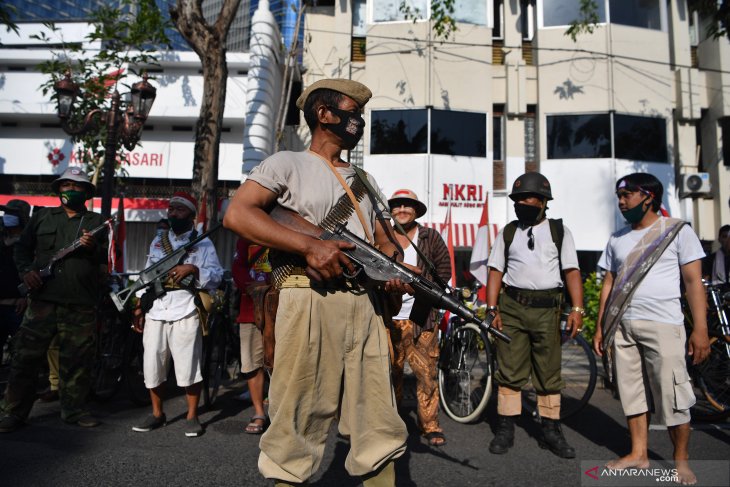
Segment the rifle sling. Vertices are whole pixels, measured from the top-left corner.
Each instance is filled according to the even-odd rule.
[[[272,286],[277,289],[281,289],[283,283],[292,274],[302,274],[306,268],[307,264],[304,258],[294,254],[278,251],[272,249],[269,254],[270,262],[272,268],[271,279]],[[330,210],[319,225],[322,229],[333,231],[338,224],[345,224],[353,213],[354,209],[354,205],[348,194],[343,194],[340,198]],[[357,202],[361,201],[367,192],[367,190],[363,184],[361,178],[355,177],[350,188]]]
[[[442,280],[433,263],[409,237],[407,232],[397,220],[392,219],[394,225],[405,237],[413,247],[426,265],[434,280],[442,289],[450,290],[450,286]],[[367,179],[366,173],[358,167],[353,165],[354,170],[369,192],[385,209],[389,209],[389,205],[384,202],[377,191],[375,190]]]

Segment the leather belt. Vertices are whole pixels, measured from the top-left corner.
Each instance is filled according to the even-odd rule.
[[[528,290],[512,287],[505,287],[504,292],[512,299],[523,306],[537,308],[548,308],[557,307],[561,305],[562,288],[557,288],[545,290]]]

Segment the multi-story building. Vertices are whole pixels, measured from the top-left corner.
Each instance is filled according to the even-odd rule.
[[[361,147],[351,156],[377,177],[386,195],[403,186],[413,188],[430,208],[423,220],[433,225],[443,224],[448,207],[457,226],[458,245],[470,247],[483,204],[488,201],[490,221],[500,227],[515,217],[508,195],[515,178],[526,170],[538,170],[551,179],[555,200],[550,203],[549,215],[563,218],[574,234],[584,270],[590,270],[611,233],[622,224],[612,186],[619,176],[636,171],[650,171],[662,180],[666,188],[663,204],[672,215],[689,220],[702,239],[713,241],[720,223],[730,223],[730,144],[724,143],[730,134],[730,44],[727,38],[706,38],[706,22],[687,0],[597,0],[599,20],[592,34],[580,34],[575,41],[565,34],[571,21],[579,16],[579,0],[466,0],[454,2],[457,30],[447,41],[437,37],[429,18],[431,2],[424,0],[408,2],[412,16],[408,18],[397,0],[354,0],[309,8],[305,21],[304,86],[322,77],[348,77],[366,83],[375,94],[367,109],[368,130]]]
[[[63,44],[80,43],[91,53],[99,46],[88,42],[87,35],[93,29],[84,21],[102,2],[93,0],[44,2],[11,0],[17,7],[19,34],[0,28],[0,172],[0,204],[13,197],[20,197],[37,206],[57,206],[58,199],[50,195],[50,182],[75,162],[76,152],[68,136],[61,128],[54,103],[39,88],[48,78],[37,69],[40,62],[50,59],[60,51]],[[189,190],[192,177],[194,137],[203,93],[203,78],[199,58],[178,34],[170,31],[174,50],[161,53],[158,67],[148,70],[157,89],[157,96],[143,131],[139,146],[122,162],[112,206],[116,213],[118,192],[124,190],[128,241],[128,262],[130,270],[140,270],[157,220],[165,215],[166,199],[176,190]],[[251,3],[244,1],[232,27],[227,56],[228,70],[227,94],[222,131],[218,176],[220,197],[226,199],[241,182],[242,145],[249,93],[258,83],[249,76],[254,56],[248,53]],[[273,15],[269,13],[262,21],[272,23],[268,29],[273,33],[259,41],[270,44],[268,49],[276,54],[281,48],[282,41]],[[233,234],[218,232],[222,263],[229,263],[232,257]],[[52,33],[43,27],[40,21],[54,20],[60,30]],[[31,36],[44,30],[51,39],[45,42]],[[126,82],[130,84],[138,80],[131,76]],[[274,70],[269,77],[281,76]],[[131,66],[120,66],[126,73]],[[99,208],[98,197],[94,207]]]

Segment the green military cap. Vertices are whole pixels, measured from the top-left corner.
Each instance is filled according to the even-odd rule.
[[[343,94],[353,99],[362,108],[372,96],[371,90],[361,83],[352,80],[336,78],[337,79],[324,79],[317,81],[309,86],[299,97],[296,102],[297,107],[302,110],[309,95],[314,91],[318,89],[329,89]]]

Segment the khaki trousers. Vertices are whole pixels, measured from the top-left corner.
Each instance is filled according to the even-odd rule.
[[[423,331],[418,338],[414,341],[414,323],[409,320],[393,320],[393,326],[389,333],[393,350],[391,360],[394,388],[398,404],[402,402],[404,366],[406,358],[417,379],[416,387],[418,424],[423,434],[434,432],[442,432],[438,421],[439,403],[439,396],[437,366],[439,355],[439,346],[436,330]]]
[[[352,476],[363,476],[405,453],[407,430],[397,411],[390,378],[388,340],[382,317],[376,314],[368,294],[304,288],[283,288],[280,293],[276,324],[275,365],[269,391],[271,425],[261,439],[260,446],[259,469],[264,477],[295,483],[304,482],[317,470],[321,462],[330,424],[339,413],[339,432],[350,438],[350,449],[344,466]]]
[[[674,426],[690,422],[690,409],[696,401],[686,364],[685,353],[686,334],[684,326],[643,320],[623,320],[615,333],[614,348],[616,366],[616,381],[623,409],[626,417],[651,411],[653,405],[654,414],[653,423],[669,426]]]

